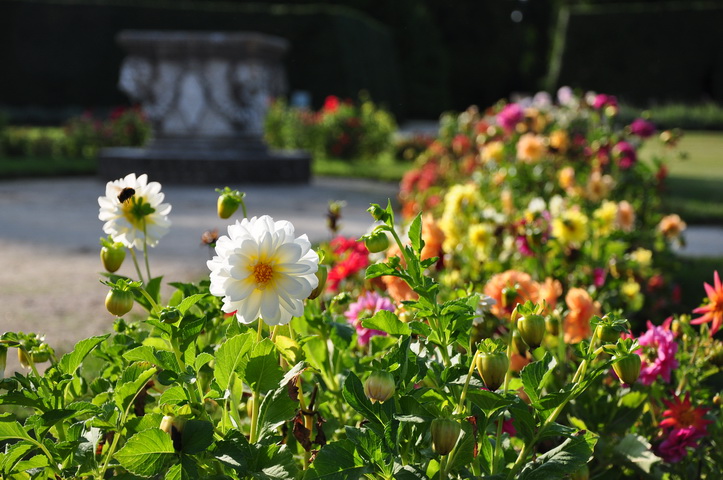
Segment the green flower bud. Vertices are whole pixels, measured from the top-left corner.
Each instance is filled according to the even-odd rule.
[[[527,351],[529,347],[522,337],[519,331],[515,330],[513,333],[512,340],[513,349],[519,354],[524,356]]]
[[[177,321],[181,319],[181,313],[179,309],[175,307],[167,307],[162,309],[160,313],[159,318],[162,322],[170,324],[176,323]]]
[[[100,256],[104,267],[108,272],[116,272],[121,267],[126,255],[126,251],[125,247],[122,243],[113,241],[111,237],[107,239],[101,239],[101,243],[102,247],[100,252]]]
[[[641,360],[640,356],[634,353],[630,353],[623,355],[614,357],[615,362],[613,365],[613,369],[622,382],[626,384],[631,385],[635,383],[639,376],[641,368]]]
[[[215,189],[219,194],[217,202],[217,210],[218,216],[222,219],[227,219],[233,215],[241,204],[245,195],[237,190],[231,190],[228,186],[223,189]]]
[[[383,371],[374,371],[367,379],[364,384],[364,392],[367,397],[373,404],[377,401],[382,403],[392,397],[395,391],[395,383],[394,378],[391,373]]]
[[[548,316],[545,320],[545,324],[547,332],[556,337],[559,333],[559,327],[560,323],[558,318],[554,316]]]
[[[133,294],[128,290],[124,290],[113,288],[108,293],[105,300],[105,304],[108,311],[112,314],[119,317],[125,315],[132,309],[134,301]]]
[[[494,391],[498,389],[503,383],[510,364],[509,359],[505,353],[501,352],[490,353],[482,352],[477,355],[476,362],[477,370],[486,386],[489,390]]]
[[[386,234],[381,230],[376,229],[371,234],[363,236],[365,246],[370,253],[377,253],[385,251],[389,246],[389,240]]]
[[[539,347],[544,337],[546,329],[544,317],[535,314],[531,314],[519,318],[517,321],[517,327],[523,340],[533,349]]]
[[[460,435],[461,430],[461,426],[458,421],[451,419],[441,419],[439,418],[432,421],[431,426],[432,445],[434,452],[440,455],[447,455],[452,451],[456,444]]]
[[[598,326],[599,330],[598,335],[601,341],[606,344],[611,343],[616,343],[619,338],[621,332],[608,325]]]
[[[312,291],[308,298],[311,300],[315,299],[320,296],[323,291],[324,290],[328,274],[328,269],[326,265],[319,264],[317,269],[316,276],[318,280],[318,284],[316,288]]]

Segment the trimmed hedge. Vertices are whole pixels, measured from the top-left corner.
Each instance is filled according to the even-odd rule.
[[[127,2],[121,5],[95,2],[53,3],[26,1],[0,2],[0,44],[13,47],[0,49],[0,62],[5,73],[0,76],[0,105],[8,108],[17,121],[19,107],[38,105],[51,108],[51,112],[67,115],[69,104],[83,108],[127,104],[128,100],[117,88],[118,72],[124,53],[115,42],[116,33],[125,29],[255,31],[287,38],[291,45],[285,60],[291,90],[308,90],[317,106],[330,94],[353,98],[364,88],[377,101],[398,112],[406,106],[399,103],[400,87],[393,37],[387,28],[373,19],[348,8],[318,5],[295,6],[251,4],[167,2]],[[38,110],[41,116],[49,111]],[[62,118],[44,120],[57,121]]]
[[[719,47],[723,44],[723,5],[691,3],[656,3],[602,6],[593,7],[587,6],[563,8],[560,13],[558,42],[551,69],[550,87],[565,85],[615,94],[627,102],[640,105],[663,101],[693,102],[710,101],[723,102],[723,53]]]

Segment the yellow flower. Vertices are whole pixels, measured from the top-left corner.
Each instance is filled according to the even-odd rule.
[[[455,216],[459,215],[464,210],[470,207],[476,210],[481,200],[480,194],[477,186],[473,183],[467,184],[458,184],[451,187],[445,196],[444,201],[445,208],[444,211],[445,215],[449,214]]]
[[[567,132],[563,130],[556,130],[550,134],[549,141],[550,148],[555,151],[564,154],[567,150],[569,146],[569,138]]]
[[[638,248],[629,254],[630,259],[638,264],[642,267],[645,268],[650,266],[652,262],[652,251],[642,248]]]
[[[482,160],[486,162],[493,160],[497,162],[501,162],[504,157],[504,144],[499,141],[493,141],[483,146],[482,146],[480,151]]]
[[[558,183],[562,189],[567,190],[575,185],[575,171],[573,167],[569,166],[562,169],[558,172]]]
[[[454,215],[449,215],[445,214],[438,223],[438,225],[444,234],[444,240],[442,246],[444,251],[449,252],[455,251],[461,244],[461,240],[464,233],[463,229],[456,220]]]
[[[539,160],[546,153],[546,148],[542,137],[531,133],[524,133],[519,139],[517,145],[517,158],[524,163],[533,163]]]
[[[593,212],[593,216],[598,222],[597,226],[598,230],[601,235],[607,235],[614,231],[618,208],[616,203],[611,201],[604,201],[602,205],[598,209]]]
[[[587,239],[588,235],[587,225],[589,220],[583,213],[577,210],[569,210],[562,213],[560,217],[554,219],[552,223],[552,234],[562,243],[566,245],[570,244],[574,244],[578,245]]]
[[[477,224],[470,226],[468,236],[469,245],[473,248],[479,260],[486,260],[488,256],[487,251],[488,248],[494,240],[493,231],[490,225],[486,224]]]
[[[631,278],[622,285],[621,289],[621,293],[629,300],[633,300],[640,292],[640,285],[633,279]]]

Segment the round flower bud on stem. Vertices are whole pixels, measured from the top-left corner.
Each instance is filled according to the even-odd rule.
[[[318,285],[312,291],[308,298],[308,299],[312,300],[318,298],[324,290],[326,282],[328,275],[328,266],[321,264],[319,264],[316,274],[318,281]]]
[[[114,242],[110,236],[106,239],[101,238],[100,242],[102,246],[100,256],[104,267],[107,271],[112,273],[117,271],[121,267],[126,255],[126,250],[124,245],[119,242]]]
[[[113,315],[120,317],[128,313],[132,309],[134,301],[133,294],[128,290],[123,290],[116,288],[112,288],[108,293],[105,300],[106,309]]]
[[[641,368],[641,360],[640,356],[634,353],[629,353],[624,355],[615,357],[614,360],[613,368],[618,377],[626,384],[631,385],[635,383],[639,376]]]
[[[373,404],[377,401],[382,403],[392,397],[395,391],[395,383],[394,378],[390,372],[374,371],[367,379],[364,384],[364,392],[367,397]]]
[[[503,383],[510,365],[509,359],[505,353],[501,352],[490,353],[482,352],[477,355],[476,362],[477,370],[486,386],[489,390],[494,391],[498,389]]]
[[[243,199],[245,195],[237,190],[231,190],[228,186],[223,189],[215,189],[219,194],[217,202],[217,210],[218,216],[222,219],[227,219],[232,216],[243,202]]]
[[[370,253],[377,253],[385,251],[389,246],[390,242],[386,234],[383,230],[377,229],[370,234],[364,236],[363,239],[365,246]]]
[[[519,318],[517,321],[517,327],[523,340],[533,349],[539,347],[543,340],[546,329],[544,317],[535,314],[531,314]]]
[[[461,430],[461,426],[458,421],[451,419],[443,419],[439,418],[432,421],[431,426],[432,445],[434,452],[440,455],[447,455],[453,450],[458,440]]]

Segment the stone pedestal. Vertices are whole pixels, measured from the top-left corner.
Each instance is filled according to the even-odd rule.
[[[193,183],[226,184],[259,182],[308,183],[310,176],[310,156],[304,152],[279,152],[269,150],[262,140],[264,118],[271,98],[286,91],[285,76],[281,58],[289,46],[284,39],[257,33],[221,33],[142,31],[124,31],[119,34],[118,42],[129,54],[121,66],[119,86],[133,101],[139,102],[152,124],[153,138],[146,148],[110,148],[102,150],[99,159],[99,175],[105,180],[123,176],[130,172],[147,173],[152,180],[169,183]]]

